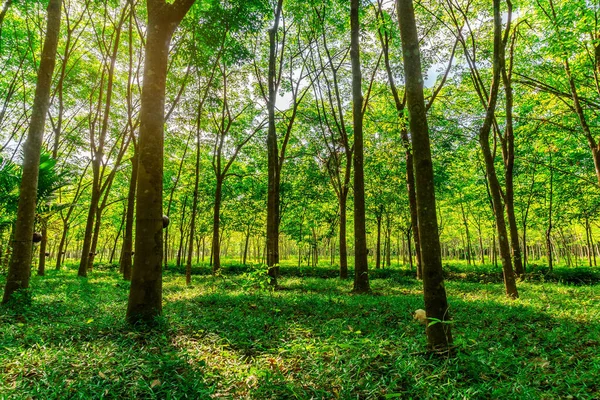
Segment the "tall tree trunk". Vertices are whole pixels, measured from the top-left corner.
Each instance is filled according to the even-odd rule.
[[[545,233],[548,268],[551,273],[553,270],[553,256],[552,247],[551,234],[553,226],[552,224],[553,192],[553,174],[554,176],[552,165],[552,154],[550,151],[550,160],[549,164],[550,174],[549,202],[548,215],[548,223],[547,228]]]
[[[461,198],[461,202],[460,205],[463,219],[463,223],[465,228],[466,238],[467,243],[466,246],[466,253],[468,265],[471,265],[471,242],[470,235],[468,227],[468,222],[463,203]]]
[[[192,259],[195,230],[195,223],[197,211],[200,164],[200,146],[201,142],[200,131],[201,105],[200,105],[198,110],[196,136],[196,152],[195,175],[194,189],[191,214],[188,249],[186,265],[186,284],[191,285],[191,275]]]
[[[131,160],[132,168],[129,186],[127,205],[127,211],[125,227],[125,231],[123,239],[122,249],[120,261],[123,274],[123,279],[128,281],[131,280],[132,259],[133,245],[133,232],[135,205],[135,200],[137,184],[138,165],[137,152],[137,148]]]
[[[162,241],[163,217],[162,211],[164,139],[163,134],[165,118],[165,97],[168,56],[172,34],[195,0],[176,0],[171,5],[163,0],[147,0],[148,18],[143,85],[141,100],[138,171],[138,184],[136,208],[136,224],[135,255],[127,312],[127,320],[131,323],[143,322],[154,323],[156,318],[162,311],[162,260],[163,252]]]
[[[8,302],[15,291],[29,288],[30,268],[32,257],[32,241],[36,204],[40,157],[46,116],[49,108],[50,92],[56,56],[61,16],[61,0],[50,0],[48,5],[46,35],[44,41],[37,78],[37,82],[28,135],[23,152],[23,162],[19,201],[13,243],[13,249],[2,303]]]
[[[386,223],[387,227],[386,232],[387,232],[386,237],[387,242],[386,253],[386,265],[387,267],[391,267],[391,244],[392,246],[391,239],[391,219],[389,211],[386,217]]]
[[[427,317],[441,321],[441,323],[427,325],[426,331],[429,351],[438,352],[449,352],[453,342],[449,321],[448,304],[444,285],[436,209],[433,169],[423,91],[423,79],[421,69],[419,42],[415,20],[412,0],[398,0],[397,5],[402,43],[406,84],[406,92],[412,138],[413,159],[415,168],[418,220],[420,236],[425,307]]]
[[[405,125],[401,129],[401,135],[403,146],[405,150],[407,191],[409,202],[409,206],[413,239],[415,244],[415,248],[417,267],[417,279],[421,279],[422,275],[419,236],[415,184],[414,170],[413,163],[413,158],[408,130]],[[398,118],[404,118],[405,103],[405,99],[401,99],[396,86],[394,76],[389,57],[389,36],[385,33],[380,36],[384,58],[384,63],[386,70],[390,87],[398,114]],[[412,253],[410,257],[411,271],[412,269]],[[409,252],[412,252],[409,246]]]
[[[213,228],[212,251],[212,261],[213,259],[212,267],[213,273],[217,271],[221,268],[220,261],[220,249],[221,245],[220,240],[220,212],[222,192],[222,178],[218,177],[217,179],[216,186],[214,203],[213,216]]]
[[[64,256],[65,251],[66,247],[66,241],[68,233],[69,227],[67,220],[63,220],[63,229],[61,235],[61,237],[58,248],[56,260],[55,270],[60,270],[61,268],[62,263],[65,257]]]
[[[506,65],[505,57],[501,58],[502,79],[504,84],[505,92],[505,103],[506,119],[505,134],[503,140],[503,153],[505,169],[505,197],[504,195],[506,213],[509,225],[512,254],[512,258],[514,265],[516,275],[520,277],[524,275],[524,270],[521,253],[518,230],[515,213],[514,202],[514,166],[515,160],[514,139],[513,116],[513,105],[512,70],[513,60],[514,38],[510,48],[510,53],[509,66]],[[509,7],[509,15],[512,11],[512,4]],[[510,21],[507,28],[510,29]],[[510,14],[508,19],[511,19]]]
[[[126,221],[127,209],[127,205],[124,206],[122,218],[114,241],[109,259],[109,264],[113,263],[114,256],[116,252],[117,244]]]
[[[245,241],[243,253],[243,259],[242,263],[245,267],[246,266],[248,250],[250,235],[250,228],[248,227],[245,237]],[[204,239],[203,237],[203,241],[204,243]]]
[[[78,277],[86,277],[92,256],[91,251],[95,224],[94,224],[100,198],[100,190],[97,184],[97,179],[95,176],[92,188],[92,194],[90,202],[84,235],[82,250],[78,272]]]
[[[268,272],[273,284],[276,284],[276,280],[279,274],[279,239],[280,177],[279,156],[275,116],[275,105],[277,98],[277,89],[276,68],[277,48],[276,37],[282,8],[283,0],[278,0],[276,7],[273,26],[269,30],[269,59],[268,82],[268,103],[267,101],[268,117],[267,149],[268,157],[268,182],[267,205],[267,260]]]
[[[40,242],[39,255],[38,270],[37,272],[38,276],[44,276],[45,274],[46,255],[47,249],[47,243],[48,239],[47,234],[48,234],[47,223],[47,219],[42,217],[40,222],[41,226],[42,241]]]
[[[340,275],[339,275],[341,279],[348,279],[348,269],[347,246],[347,203],[346,205],[347,197],[347,191],[340,194],[339,203],[340,220],[339,229],[339,242],[340,264]]]
[[[376,218],[377,222],[377,231],[376,252],[376,264],[375,268],[380,270],[381,266],[381,228],[382,216],[378,214]]]
[[[494,12],[494,43],[493,72],[492,85],[486,108],[486,116],[483,124],[479,132],[479,141],[482,151],[486,170],[496,223],[500,253],[502,263],[505,287],[507,296],[514,298],[518,298],[518,294],[512,260],[511,251],[504,212],[504,207],[500,185],[495,168],[494,157],[490,148],[490,133],[493,124],[498,95],[502,60],[504,59],[504,48],[501,35],[502,31],[501,27],[502,23],[500,9],[500,0],[494,0],[493,4]]]
[[[351,12],[350,16],[351,28],[351,48],[350,52],[352,71],[352,98],[354,142],[354,158],[353,162],[354,172],[354,219],[355,259],[354,293],[365,293],[370,291],[366,237],[365,204],[363,132],[363,111],[362,78],[360,59],[359,30],[360,32],[359,14],[360,0],[351,0]]]

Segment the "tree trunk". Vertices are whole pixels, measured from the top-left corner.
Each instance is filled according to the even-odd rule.
[[[47,236],[47,219],[42,217],[40,222],[42,229],[41,228],[42,240],[40,243],[39,254],[38,268],[37,275],[40,276],[44,276],[45,274],[46,254],[48,237]]]
[[[66,220],[64,221],[63,222],[63,228],[58,248],[56,260],[55,270],[60,270],[64,259],[64,255],[66,248],[66,240],[68,233],[69,227]]]
[[[354,286],[353,291],[357,293],[365,293],[370,291],[366,237],[365,204],[364,171],[363,129],[363,113],[362,76],[360,64],[360,56],[359,33],[360,29],[359,18],[360,0],[351,0],[351,13],[350,17],[351,27],[351,48],[350,52],[352,71],[352,96],[354,143],[354,227],[355,245]]]
[[[248,250],[249,243],[250,237],[250,228],[248,228],[248,229],[245,236],[245,241],[243,255],[243,260],[242,262],[244,266],[246,266]]]
[[[220,261],[220,234],[219,236],[220,228],[220,212],[222,192],[222,179],[218,176],[216,185],[214,205],[213,220],[213,228],[212,251],[212,258],[213,262],[212,266],[213,274],[221,268]]]
[[[133,227],[134,223],[135,201],[137,182],[138,167],[137,148],[131,160],[132,166],[128,195],[126,220],[125,227],[125,233],[123,238],[123,242],[121,256],[121,267],[123,274],[123,279],[128,281],[131,280],[132,259],[133,245]]]
[[[463,223],[465,228],[466,240],[466,254],[468,265],[471,265],[471,242],[470,235],[468,227],[468,222],[463,203],[461,198],[460,206],[463,219]]]
[[[386,233],[387,231],[386,238],[387,243],[386,252],[386,265],[388,268],[391,267],[391,218],[389,214],[386,217],[387,228]]]
[[[23,152],[23,158],[22,175],[19,194],[19,199],[13,244],[13,249],[2,303],[7,303],[15,291],[29,288],[30,268],[32,257],[32,241],[36,204],[40,157],[46,116],[49,108],[50,92],[56,56],[61,16],[61,0],[50,0],[48,5],[46,35],[44,41],[37,78],[37,82],[28,135]]]
[[[123,210],[123,212],[122,219],[113,244],[109,260],[109,264],[113,263],[114,256],[116,252],[117,244],[124,226],[126,219],[127,209],[126,205]]]
[[[139,145],[137,202],[136,207],[136,224],[135,255],[127,312],[127,320],[131,323],[143,322],[152,324],[162,311],[162,258],[163,254],[162,239],[163,220],[162,215],[164,130],[165,114],[164,110],[168,56],[172,34],[195,0],[176,0],[172,5],[161,0],[147,0],[148,10],[148,18],[143,85],[141,100]]]
[[[198,111],[197,121],[196,152],[195,177],[194,189],[191,215],[188,250],[186,265],[186,285],[191,285],[191,277],[192,257],[194,240],[195,230],[195,223],[197,211],[199,178],[200,166],[200,121],[201,105]]]
[[[340,264],[340,268],[339,275],[341,279],[348,279],[348,270],[347,247],[347,240],[346,236],[347,232],[347,197],[344,192],[343,194],[340,194],[339,203],[340,218],[339,231],[339,242]]]
[[[376,218],[377,222],[377,231],[376,252],[376,264],[375,268],[380,270],[381,266],[381,228],[382,216],[378,214]]]
[[[453,341],[450,326],[447,322],[450,318],[443,278],[441,254],[437,221],[433,170],[427,121],[425,110],[419,44],[412,0],[398,0],[397,5],[402,43],[406,84],[406,92],[409,114],[416,182],[417,207],[424,291],[425,306],[427,318],[440,320],[442,323],[428,324],[426,330],[429,351],[448,353],[451,349]]]
[[[548,264],[549,271],[552,272],[553,270],[553,257],[552,250],[551,233],[553,225],[552,224],[552,218],[553,196],[553,179],[552,158],[552,154],[550,151],[550,159],[549,163],[550,175],[549,201],[548,218],[548,223],[545,235]]]
[[[97,187],[96,181],[97,177],[94,177],[94,182],[92,190],[92,196],[90,202],[84,235],[82,250],[78,272],[78,276],[83,277],[87,277],[87,273],[91,260],[91,252],[93,237],[95,217],[97,213],[98,205],[100,197],[99,187]]]
[[[267,205],[267,260],[268,272],[273,284],[276,284],[276,280],[279,274],[279,239],[280,175],[279,156],[275,116],[275,105],[277,98],[276,60],[277,48],[276,37],[279,24],[283,0],[278,0],[275,12],[273,25],[269,30],[269,59],[268,82],[268,103],[267,101],[268,117],[267,149],[268,157],[268,182]]]

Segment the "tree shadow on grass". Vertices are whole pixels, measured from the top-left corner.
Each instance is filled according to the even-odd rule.
[[[173,277],[166,277],[165,288],[164,321],[153,331],[134,329],[124,324],[127,287],[116,275],[98,275],[98,279],[82,280],[59,274],[34,281],[36,295],[25,323],[12,322],[0,326],[0,366],[0,398],[5,393],[44,398],[167,398],[207,398],[214,395],[229,398],[380,398],[388,394],[422,398],[477,397],[511,396],[536,398],[566,393],[585,398],[598,396],[596,349],[599,325],[540,307],[541,302],[507,302],[501,297],[502,285],[448,284],[458,354],[452,361],[424,358],[425,338],[423,327],[412,321],[411,311],[423,307],[419,281],[410,281],[403,287],[402,278],[371,281],[379,296],[357,296],[349,294],[348,282],[310,278],[286,278],[281,281],[288,290],[277,292],[254,290],[210,276],[195,279],[194,288],[180,287]],[[531,287],[526,295],[538,295]]]

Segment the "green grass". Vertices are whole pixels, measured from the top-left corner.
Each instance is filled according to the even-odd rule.
[[[150,331],[128,327],[124,321],[129,286],[113,270],[97,269],[86,279],[78,279],[74,269],[32,278],[32,303],[24,307],[22,318],[6,307],[0,308],[0,399],[129,398],[325,399],[432,398],[576,398],[600,398],[600,285],[572,285],[536,279],[519,284],[521,299],[512,302],[504,297],[502,283],[458,279],[459,268],[454,268],[447,285],[458,355],[450,360],[429,357],[423,353],[426,341],[423,327],[412,321],[411,312],[423,306],[421,283],[394,269],[372,274],[373,295],[350,295],[351,281],[317,278],[319,271],[308,273],[282,267],[281,291],[260,290],[261,277],[250,270],[220,276],[194,275],[192,287],[186,287],[184,277],[172,270],[164,277],[164,314],[157,329]]]

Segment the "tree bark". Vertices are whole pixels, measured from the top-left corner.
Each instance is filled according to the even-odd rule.
[[[479,141],[482,151],[486,170],[496,223],[500,253],[502,264],[506,294],[512,298],[518,298],[518,293],[511,255],[511,249],[509,241],[504,212],[504,205],[502,199],[502,194],[495,167],[493,155],[491,151],[489,141],[497,102],[499,87],[502,61],[504,58],[504,49],[501,36],[502,29],[501,28],[500,0],[494,0],[493,4],[494,12],[494,46],[492,86],[490,92],[486,109],[486,114],[484,122],[479,132]]]
[[[360,56],[359,33],[360,29],[359,18],[359,0],[351,0],[351,48],[350,52],[352,71],[352,94],[354,142],[354,158],[353,162],[354,172],[354,213],[355,259],[354,293],[365,293],[370,291],[366,237],[365,204],[363,132],[363,113],[362,76],[360,62]]]
[[[47,219],[42,217],[40,223],[42,227],[41,231],[42,237],[42,241],[40,242],[39,255],[38,270],[37,272],[38,276],[44,276],[45,274],[46,254],[48,237],[47,236]]]
[[[398,0],[397,5],[402,43],[406,84],[406,92],[409,114],[416,182],[416,194],[422,263],[425,307],[427,317],[435,322],[436,318],[440,323],[428,324],[426,329],[428,348],[432,352],[448,353],[451,349],[453,341],[450,326],[447,322],[450,318],[442,270],[441,249],[439,239],[435,197],[433,169],[423,91],[423,84],[418,37],[412,0]]]
[[[339,201],[340,223],[339,226],[339,242],[340,264],[340,275],[339,275],[341,279],[348,279],[348,271],[347,248],[347,206],[346,202],[348,197],[344,195],[345,196],[340,196]]]
[[[194,0],[176,0],[171,5],[162,0],[147,0],[148,12],[148,19],[143,86],[141,99],[138,172],[138,184],[136,210],[136,222],[135,257],[127,311],[127,320],[131,323],[154,323],[156,317],[162,313],[162,258],[163,254],[162,239],[163,220],[162,213],[164,133],[166,80],[169,49],[172,34],[194,2]]]
[[[513,115],[513,105],[512,70],[513,60],[514,38],[511,43],[509,64],[507,68],[505,57],[501,58],[502,79],[504,84],[505,92],[505,101],[506,119],[505,134],[503,140],[503,154],[505,169],[505,197],[504,195],[506,214],[508,219],[511,243],[512,255],[516,275],[520,277],[524,275],[524,270],[521,253],[518,230],[515,213],[514,202],[514,165],[515,161],[514,138]],[[510,28],[510,24],[512,9],[512,4],[509,8],[508,24],[503,47],[506,46],[506,42]]]
[[[269,59],[268,82],[268,103],[267,101],[268,117],[267,149],[268,157],[268,182],[267,205],[267,260],[268,272],[273,284],[276,284],[276,280],[279,274],[279,224],[280,218],[279,214],[280,210],[280,172],[276,125],[275,124],[275,104],[277,97],[276,63],[277,51],[276,37],[282,8],[283,0],[278,0],[274,16],[274,22],[272,27],[269,31]]]
[[[193,246],[195,231],[195,223],[197,211],[200,166],[200,146],[201,142],[200,131],[200,122],[202,105],[200,105],[198,110],[196,136],[196,152],[195,175],[194,189],[192,205],[190,227],[187,259],[186,264],[186,285],[191,285],[191,274],[192,260]]]
[[[217,272],[221,268],[220,261],[220,220],[220,212],[222,192],[222,179],[217,178],[215,193],[215,200],[213,214],[213,228],[212,251],[212,261],[213,259],[212,267],[213,273]]]
[[[135,206],[135,202],[137,183],[138,165],[137,150],[135,150],[134,154],[131,160],[132,166],[128,195],[127,207],[127,211],[124,236],[120,261],[123,275],[123,279],[128,281],[131,280],[132,259],[133,245],[133,231]]]
[[[381,266],[381,228],[382,216],[378,214],[376,218],[377,222],[377,231],[376,252],[376,264],[375,268],[380,270]]]
[[[61,17],[61,0],[50,0],[48,5],[46,33],[37,78],[36,90],[27,140],[24,146],[24,156],[20,192],[12,254],[2,303],[8,303],[15,291],[28,288],[32,255],[32,238],[34,226],[40,157],[45,123],[49,105],[52,77],[55,65]]]

